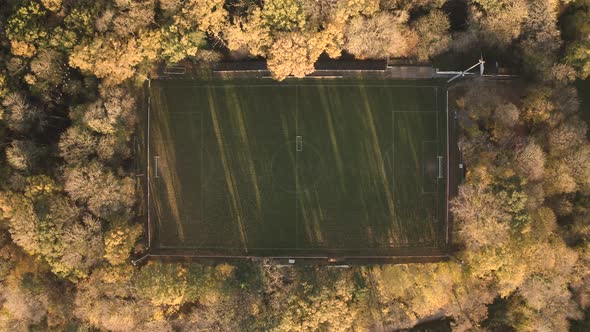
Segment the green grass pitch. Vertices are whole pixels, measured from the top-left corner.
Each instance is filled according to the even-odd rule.
[[[337,256],[362,257],[407,254],[420,248],[439,248],[447,242],[447,172],[448,121],[445,86],[435,81],[400,81],[369,79],[318,79],[290,80],[280,83],[265,79],[231,80],[159,80],[151,80],[148,88],[149,106],[143,128],[146,143],[142,155],[147,169],[147,209],[149,216],[149,236],[155,249],[187,252],[199,255],[276,256]]]

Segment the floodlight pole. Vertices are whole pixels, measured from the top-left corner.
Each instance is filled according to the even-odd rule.
[[[480,75],[483,75],[483,66],[485,62],[483,59],[480,59],[476,64],[461,72],[460,72],[456,75],[448,80],[447,79],[447,83],[449,83],[456,79],[460,77],[464,77],[467,72],[478,66],[480,66]]]
[[[133,266],[137,267],[139,263],[140,263],[144,260],[150,257],[150,255],[151,254],[147,253],[146,254],[139,258],[135,260],[131,260],[131,262]]]

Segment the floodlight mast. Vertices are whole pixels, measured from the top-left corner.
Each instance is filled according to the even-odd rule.
[[[464,77],[466,73],[467,73],[474,68],[478,66],[480,67],[480,76],[483,76],[484,70],[484,66],[485,62],[482,57],[476,64],[461,72],[459,72],[459,73],[448,80],[447,79],[447,83],[449,83],[456,79],[460,77]]]

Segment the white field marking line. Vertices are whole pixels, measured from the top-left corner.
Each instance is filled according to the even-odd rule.
[[[250,258],[255,259],[259,258],[280,259],[292,258],[305,260],[306,259],[328,259],[331,257],[325,256],[277,256],[255,255],[226,255],[222,254],[218,255],[205,255],[191,254],[187,255],[177,254],[167,254],[163,253],[161,254],[150,254],[149,257],[178,257],[211,258],[235,258],[246,259]],[[343,256],[338,258],[345,259],[376,259],[380,258],[393,259],[402,259],[425,258],[448,258],[451,256],[444,254],[439,255],[386,255],[364,256]],[[294,265],[285,265],[289,267]]]
[[[171,87],[175,89],[188,88],[225,88],[246,87],[250,88],[265,87],[278,88],[301,87],[323,87],[327,86],[334,87],[358,87],[358,84],[294,84],[279,85],[281,86],[267,84],[253,85],[241,85],[235,84],[229,85],[218,85],[213,84],[209,85],[187,85]],[[432,88],[436,88],[439,86],[425,85],[384,85],[372,84],[370,85],[364,85],[364,87],[375,88],[375,87],[392,88],[412,88],[423,89]]]
[[[159,156],[154,156],[154,176],[155,178],[159,178],[158,171],[158,164]]]
[[[437,140],[436,149],[438,155],[438,152],[439,144],[438,144],[440,136],[439,133],[440,128],[439,123],[440,111],[440,107],[438,97],[438,87],[436,87],[435,90],[435,107],[437,111],[436,116],[436,142]],[[436,223],[438,224],[440,221],[440,210],[439,197],[438,192],[439,194],[439,188],[440,182],[437,178],[436,185],[436,189],[437,195],[435,198],[435,206],[436,204],[435,213]]]
[[[395,103],[392,103],[391,108],[391,114],[392,120],[391,125],[391,129],[392,137],[391,135],[392,149],[392,165],[391,169],[392,175],[390,184],[392,192],[392,195],[394,202],[397,198],[395,187],[397,186],[397,180],[395,171],[396,161],[396,149],[395,149],[397,141],[395,139],[395,117],[397,112]],[[400,222],[398,221],[395,226],[401,234],[403,229]]]
[[[448,97],[448,87],[446,90],[446,125],[447,129],[446,131],[447,149],[446,153],[447,165],[446,191],[446,244],[449,244],[449,202],[450,196],[449,198],[450,188],[450,163],[449,158],[450,154],[449,131],[449,120]]]
[[[422,178],[423,180],[427,179],[425,151],[427,150],[424,147],[425,143],[432,143],[437,144],[439,140],[423,140],[421,143],[421,156],[424,161],[423,162],[421,166],[422,173]],[[431,191],[425,191],[424,188],[425,186],[423,181],[421,188],[421,192],[423,195],[428,194],[437,194],[439,190]],[[438,186],[438,182],[437,180],[437,184]]]
[[[204,151],[205,147],[204,140],[204,128],[203,111],[200,114],[200,134],[201,146],[200,153],[201,157],[200,172],[200,194],[201,198],[200,213],[201,211],[200,219],[203,221],[206,217],[206,212],[205,208],[204,199],[205,189],[203,185],[204,177]]]
[[[249,250],[287,250],[304,251],[309,250],[311,251],[316,250],[349,251],[367,250],[365,251],[379,250],[386,251],[390,250],[409,249],[413,250],[416,249],[440,249],[440,247],[435,244],[427,243],[430,245],[424,246],[404,246],[378,247],[366,247],[344,248],[315,247],[302,248],[290,247],[250,247]],[[163,245],[158,248],[169,250],[244,250],[240,247],[214,246],[171,246]],[[289,258],[294,256],[285,256]]]
[[[150,120],[151,114],[150,116],[151,95],[151,91],[149,87],[151,87],[151,80],[148,80],[148,98],[147,117],[147,142],[146,164],[147,170],[146,174],[147,194],[147,218],[148,226],[147,224],[148,248],[152,247],[151,246],[151,226],[150,195],[150,160],[149,162],[150,154]]]
[[[443,156],[437,156],[438,160],[438,179],[442,179],[443,178],[442,169],[443,166],[442,163]]]
[[[298,155],[299,154],[295,153],[295,185],[295,200],[294,198],[295,208],[295,249],[299,248],[298,243],[298,232],[299,216],[298,209],[299,189],[298,164]],[[299,101],[298,103],[299,95],[299,87],[297,84],[295,87],[295,132],[297,135],[299,128]]]
[[[390,113],[436,113],[440,111],[438,111],[432,110],[434,111],[427,110],[421,111],[423,110],[414,110],[410,111],[393,111]],[[186,111],[178,111],[176,112],[167,112],[170,114],[191,114],[198,113],[200,112]]]

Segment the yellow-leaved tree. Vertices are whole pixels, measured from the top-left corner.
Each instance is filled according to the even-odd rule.
[[[76,46],[70,56],[69,61],[70,66],[78,68],[84,72],[92,74],[99,78],[103,79],[103,83],[107,85],[113,85],[118,84],[133,76],[136,72],[137,67],[144,62],[154,61],[158,57],[160,45],[160,31],[144,31],[135,36],[124,38],[110,34],[98,35],[92,39]]]

